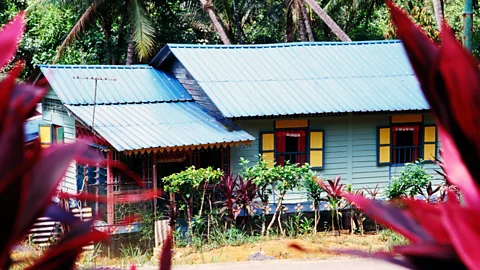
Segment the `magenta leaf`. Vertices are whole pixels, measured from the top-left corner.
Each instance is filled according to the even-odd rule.
[[[0,30],[0,37],[1,35],[0,44],[0,71],[2,71],[5,66],[14,58],[17,48],[25,28],[25,12],[20,12],[12,21],[1,29]]]

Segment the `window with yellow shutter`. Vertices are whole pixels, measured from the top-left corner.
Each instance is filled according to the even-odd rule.
[[[322,130],[312,130],[309,134],[309,158],[310,162],[309,163],[311,167],[319,169],[322,169],[324,165],[324,131]]]
[[[423,159],[426,161],[434,161],[437,157],[437,135],[436,126],[432,125],[425,125],[424,128],[424,134]]]
[[[273,166],[274,164],[275,144],[275,136],[273,132],[269,133],[261,133],[260,136],[260,152],[264,161],[267,161],[269,166]]]
[[[391,128],[389,127],[378,127],[377,130],[377,164],[380,165],[387,165],[391,164]]]
[[[400,165],[413,162],[422,159],[426,161],[434,161],[437,157],[437,134],[436,127],[432,125],[426,125],[406,123],[394,124],[388,127],[377,127],[377,165],[383,165],[396,164]]]
[[[56,143],[63,143],[64,141],[64,127],[55,125],[43,124],[42,123],[39,127],[39,136],[42,147],[46,147],[51,144]]]

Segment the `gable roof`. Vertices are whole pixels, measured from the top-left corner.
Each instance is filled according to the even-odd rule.
[[[94,130],[118,151],[136,152],[174,150],[182,148],[194,149],[195,148],[243,143],[255,140],[252,136],[236,127],[230,122],[198,105],[183,87],[172,75],[165,72],[156,70],[148,66],[41,66],[41,70],[49,82],[51,87],[65,106],[84,124],[91,127],[93,119],[93,110],[95,106],[95,115]],[[91,78],[108,79],[98,81],[96,103],[95,99],[95,81]]]
[[[159,69],[172,55],[186,68],[223,115],[229,118],[242,117],[359,112],[408,111],[428,110],[429,106],[424,98],[403,47],[400,41],[371,41],[369,42],[327,42],[295,43],[264,45],[191,45],[169,44],[152,60],[151,65]]]
[[[146,103],[159,102],[188,101],[193,101],[192,98],[171,73],[156,70],[146,65],[130,66],[74,65],[42,65],[40,68],[50,85],[64,104],[75,105],[92,105],[94,101],[95,78],[98,78],[96,104],[126,104],[146,102]]]

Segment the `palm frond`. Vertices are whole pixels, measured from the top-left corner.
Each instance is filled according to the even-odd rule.
[[[67,46],[73,42],[78,36],[80,33],[84,32],[89,22],[91,22],[97,8],[104,0],[94,0],[90,6],[85,11],[77,22],[73,27],[67,36],[62,43],[59,49],[58,50],[53,62],[54,64],[61,56],[61,55]]]
[[[149,57],[153,50],[155,43],[154,36],[155,30],[150,20],[146,16],[146,11],[142,6],[139,0],[132,0],[132,16],[134,28],[133,40],[135,43],[135,49],[138,56],[140,60],[142,60]]]

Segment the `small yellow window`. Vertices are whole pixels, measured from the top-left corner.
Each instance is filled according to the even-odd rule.
[[[262,159],[267,162],[269,167],[271,167],[275,164],[274,159],[274,154],[275,146],[274,148],[275,143],[274,138],[275,138],[274,133],[262,133],[260,137],[261,137],[260,143],[261,145],[261,151]]]
[[[310,159],[310,166],[316,168],[320,169],[324,167],[324,131],[312,131],[309,133],[310,137],[310,153],[309,151]]]
[[[387,165],[391,163],[391,128],[389,127],[379,127],[377,133],[377,161],[378,165]]]
[[[425,126],[424,129],[424,140],[423,155],[423,159],[427,161],[433,161],[436,159],[437,155],[436,156],[437,150],[437,140],[436,127],[434,126]]]

